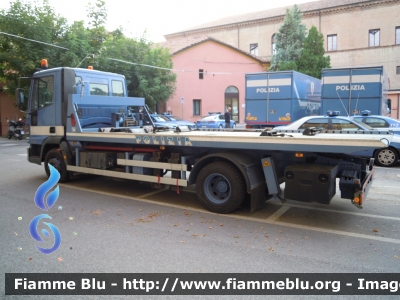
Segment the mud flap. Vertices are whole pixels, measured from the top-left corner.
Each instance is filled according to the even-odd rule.
[[[258,209],[265,205],[266,200],[273,198],[278,198],[280,199],[278,195],[280,191],[279,185],[276,177],[275,170],[273,162],[271,158],[265,158],[261,160],[261,164],[263,172],[263,174],[258,173],[258,178],[262,178],[264,180],[257,183],[259,184],[251,188],[251,213]]]
[[[359,191],[354,194],[354,198],[352,201],[353,204],[358,208],[363,208],[363,204],[366,199],[369,192],[369,190],[372,185],[373,181],[373,176],[374,170],[372,167],[372,169],[369,173],[364,180],[363,184],[360,191]]]
[[[265,196],[266,187],[265,183],[261,183],[261,184],[251,190],[251,205],[250,212],[252,213],[260,208],[264,207],[266,200],[266,194]]]

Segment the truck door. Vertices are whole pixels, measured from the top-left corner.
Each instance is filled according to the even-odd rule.
[[[59,82],[60,73],[55,71],[50,71],[40,77],[34,79],[31,88],[31,94],[29,106],[30,110],[30,126],[31,124],[30,132],[31,134],[30,143],[41,143],[47,136],[63,135],[64,131],[62,126],[61,115],[61,107],[60,98],[56,95],[61,95],[59,90],[60,86],[54,83]]]

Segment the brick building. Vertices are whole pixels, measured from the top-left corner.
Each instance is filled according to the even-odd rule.
[[[390,91],[389,95],[392,100],[392,117],[399,119],[400,89],[400,0],[319,0],[298,5],[303,13],[303,21],[309,30],[313,24],[324,35],[326,55],[330,55],[332,68],[355,66],[384,66],[390,81]],[[202,35],[207,35],[242,51],[249,52],[263,60],[269,62],[274,50],[274,36],[283,22],[286,11],[291,6],[228,17],[204,24],[179,32],[165,35],[168,44]]]
[[[7,135],[8,130],[8,126],[7,119],[13,120],[17,120],[20,118],[24,118],[24,116],[15,105],[15,100],[14,98],[7,95],[3,90],[3,85],[0,85],[0,137],[3,137]]]

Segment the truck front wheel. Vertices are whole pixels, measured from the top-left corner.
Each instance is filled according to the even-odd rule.
[[[196,191],[199,199],[203,206],[213,212],[220,213],[228,213],[234,211],[243,203],[246,195],[245,183],[242,174],[231,164],[224,162],[214,162],[204,167],[199,173],[196,184]]]
[[[48,177],[50,176],[50,171],[48,165],[49,164],[53,166],[60,174],[60,178],[59,183],[65,182],[69,180],[69,172],[67,171],[65,163],[62,154],[55,149],[52,149],[47,153],[45,157],[44,164],[45,170]]]

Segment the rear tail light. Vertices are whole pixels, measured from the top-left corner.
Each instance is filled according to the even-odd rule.
[[[71,120],[71,124],[74,128],[76,126],[76,122],[74,114],[71,114],[70,118]]]

